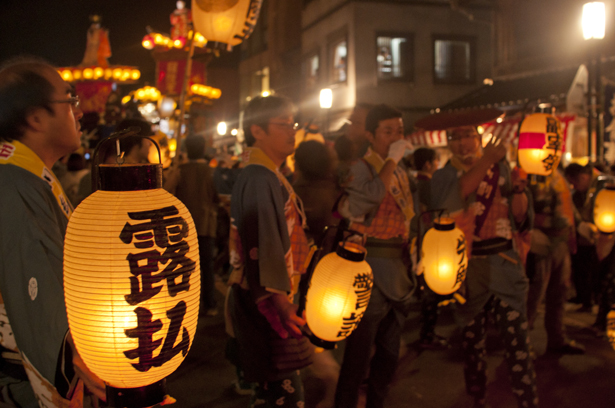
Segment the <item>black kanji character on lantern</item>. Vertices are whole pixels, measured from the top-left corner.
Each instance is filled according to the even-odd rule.
[[[465,279],[467,268],[464,263],[466,251],[466,243],[465,238],[463,235],[458,238],[457,248],[456,251],[458,255],[462,255],[458,263],[458,269],[455,282],[452,287],[454,287]]]
[[[360,322],[364,314],[365,313],[361,313],[357,314],[353,311],[349,317],[344,317],[341,329],[336,336],[341,337],[347,337],[356,327]]]
[[[143,307],[139,307],[134,310],[137,315],[137,327],[133,329],[126,329],[125,333],[127,337],[138,339],[138,347],[135,349],[124,351],[124,354],[128,359],[133,360],[138,358],[139,362],[131,364],[139,371],[144,373],[153,367],[160,367],[181,352],[184,357],[187,353],[190,345],[190,338],[188,332],[185,327],[182,327],[183,319],[186,312],[186,303],[182,300],[174,307],[165,313],[170,320],[169,330],[162,346],[160,353],[154,357],[153,352],[162,343],[162,339],[153,340],[153,334],[161,330],[163,325],[160,319],[152,321],[152,315],[151,311]],[[182,329],[182,334],[180,342],[174,346],[180,331]]]
[[[355,291],[357,298],[355,309],[358,309],[363,307],[367,307],[370,297],[373,279],[371,274],[357,274],[353,283],[353,287],[357,288]]]
[[[168,290],[170,296],[175,296],[182,291],[188,291],[190,288],[190,276],[195,270],[196,266],[196,262],[186,256],[189,250],[189,245],[185,240],[178,243],[169,245],[163,253],[153,250],[135,254],[131,253],[127,256],[131,273],[130,281],[131,293],[125,296],[126,301],[131,305],[135,305],[156,296],[161,290],[163,286],[153,286],[166,278]],[[159,271],[159,263],[167,266],[161,272],[155,273]],[[139,264],[140,261],[147,261],[143,266]],[[181,278],[179,282],[175,281],[179,277]]]
[[[161,248],[165,248],[169,245],[169,241],[173,243],[178,242],[188,236],[189,228],[187,222],[181,217],[171,217],[180,213],[175,206],[170,206],[162,208],[148,211],[134,212],[129,212],[128,215],[132,220],[150,220],[147,222],[133,225],[127,222],[122,230],[120,234],[120,239],[126,244],[130,244],[134,238],[137,242],[133,243],[136,248],[151,248],[155,245]]]
[[[558,158],[557,156],[553,154],[549,154],[546,158],[541,161],[545,164],[544,165],[545,171],[551,171],[556,162],[557,162]]]

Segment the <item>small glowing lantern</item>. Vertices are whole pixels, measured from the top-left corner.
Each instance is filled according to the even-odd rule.
[[[594,222],[596,226],[601,232],[609,234],[615,232],[615,184],[609,184],[599,191],[596,197],[594,205]]]
[[[85,68],[83,71],[83,78],[88,79],[92,79],[94,74],[94,73],[93,69],[89,68]]]
[[[80,80],[82,76],[82,71],[79,69],[75,69],[73,72],[73,76],[75,80]]]
[[[166,393],[163,380],[178,367],[188,353],[193,341],[198,319],[200,291],[200,273],[197,234],[191,215],[182,203],[162,188],[162,165],[98,165],[94,186],[99,188],[76,208],[68,224],[64,249],[64,288],[69,327],[76,347],[88,368],[107,384],[107,402],[116,407],[133,407],[152,406],[162,401]],[[93,157],[97,161],[98,148]]]
[[[518,157],[520,166],[529,174],[547,176],[551,174],[553,170],[557,168],[562,154],[563,138],[559,120],[552,115],[543,113],[536,113],[527,116],[520,125],[519,132]]]
[[[142,41],[142,46],[146,49],[151,50],[153,49],[155,45],[154,40],[151,35],[145,35]]]
[[[222,0],[218,1],[204,0],[192,0],[192,4],[191,8],[193,23],[196,30],[210,42],[219,42],[225,44],[230,47],[239,44],[250,36],[257,21],[262,3],[262,0]]]
[[[132,80],[137,80],[139,79],[141,74],[139,70],[137,69],[132,69],[130,75]]]
[[[335,342],[345,339],[358,325],[369,302],[373,281],[372,269],[365,260],[366,252],[365,248],[353,243],[343,242],[338,247],[335,253],[331,253],[323,257],[315,267],[306,296],[306,319],[311,332],[320,339],[330,342]]]
[[[455,222],[450,218],[441,218],[434,222],[434,227],[428,230],[423,238],[421,249],[422,264],[424,268],[424,275],[427,285],[436,293],[442,295],[447,295],[453,293],[458,290],[465,278],[468,261],[465,237],[462,231],[455,226]]]
[[[97,79],[102,77],[104,73],[104,69],[101,67],[96,67],[94,70],[94,79]]]

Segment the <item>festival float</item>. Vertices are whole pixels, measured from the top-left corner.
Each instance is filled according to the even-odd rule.
[[[76,94],[81,98],[81,109],[84,113],[93,112],[103,115],[108,100],[114,88],[114,84],[133,84],[141,78],[141,72],[137,67],[121,65],[110,65],[108,59],[111,55],[111,49],[108,30],[101,25],[101,17],[93,14],[90,18],[91,24],[87,32],[87,42],[84,57],[81,63],[76,66],[59,67],[58,71],[64,80],[74,85]]]
[[[213,146],[213,132],[207,130],[215,129],[215,121],[213,109],[214,102],[221,97],[222,91],[207,84],[207,65],[212,59],[248,38],[257,22],[262,0],[243,0],[232,2],[193,1],[190,10],[186,8],[185,1],[176,1],[176,8],[170,15],[171,30],[169,34],[147,27],[147,32],[142,41],[142,46],[150,51],[156,63],[156,88],[161,95],[156,105],[151,104],[148,109],[156,108],[154,115],[159,118],[160,129],[170,137],[176,139],[185,133],[185,127],[189,126],[192,134],[206,135],[208,146]],[[189,118],[189,123],[184,124],[184,117]],[[210,29],[213,23],[217,30]]]

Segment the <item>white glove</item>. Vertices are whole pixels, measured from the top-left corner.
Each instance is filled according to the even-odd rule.
[[[408,141],[404,139],[399,140],[394,142],[390,145],[388,155],[387,157],[393,159],[396,164],[403,158],[407,149],[412,149],[412,144]]]

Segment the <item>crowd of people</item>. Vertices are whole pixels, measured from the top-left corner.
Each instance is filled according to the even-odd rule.
[[[506,161],[506,147],[495,137],[483,147],[475,124],[457,123],[446,128],[450,160],[440,163],[437,151],[427,147],[415,148],[405,139],[402,113],[390,105],[356,105],[343,135],[332,141],[310,137],[297,146],[294,104],[283,96],[254,97],[244,110],[245,151],[236,161],[207,155],[205,138],[189,135],[181,147],[186,155],[165,170],[164,187],[186,205],[194,220],[198,237],[201,272],[201,318],[209,318],[223,312],[229,337],[226,355],[237,369],[236,391],[252,395],[251,406],[303,407],[305,403],[300,369],[308,367],[327,384],[321,407],[356,408],[360,389],[366,387],[366,408],[383,407],[399,358],[402,331],[412,304],[421,303],[420,347],[438,349],[450,348],[450,340],[437,334],[438,309],[452,298],[436,294],[426,285],[412,242],[432,225],[432,209],[444,209],[465,234],[468,268],[459,295],[465,301],[453,305],[465,362],[464,376],[468,394],[474,397],[475,407],[485,407],[486,394],[485,340],[489,321],[495,322],[506,354],[512,389],[520,407],[538,407],[534,353],[529,339],[540,305],[544,302],[548,353],[583,354],[584,347],[566,336],[563,319],[569,302],[589,313],[597,305],[596,332],[604,336],[608,314],[615,299],[615,267],[612,235],[599,234],[592,222],[592,202],[597,190],[610,181],[607,169],[571,164],[544,178],[530,177]],[[83,406],[105,400],[104,384],[86,367],[72,343],[65,311],[62,281],[63,239],[72,210],[92,192],[92,177],[83,156],[73,153],[81,146],[79,99],[51,66],[37,60],[19,60],[0,70],[0,246],[3,255],[0,264],[0,344],[5,352],[0,378],[0,403],[20,407],[63,407],[80,399]],[[348,231],[361,234],[373,276],[371,297],[365,313],[346,341],[341,363],[328,351],[317,353],[306,332],[306,319],[296,310],[314,245],[331,252]],[[154,136],[150,123],[130,117],[116,124],[115,131],[139,127],[139,135],[122,140],[123,163],[147,163],[152,144],[142,136]],[[118,159],[115,145],[99,149],[99,163],[115,163]],[[224,302],[217,300],[216,280],[224,280],[228,288]]]

